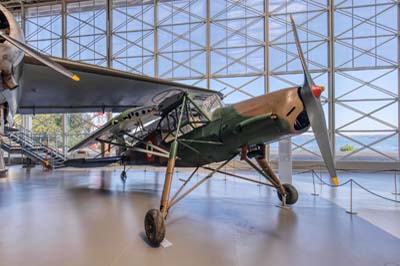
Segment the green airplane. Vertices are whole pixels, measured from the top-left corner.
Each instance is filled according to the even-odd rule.
[[[311,126],[333,183],[338,184],[336,172],[323,111],[319,97],[324,88],[314,84],[306,65],[293,18],[291,20],[297,48],[306,80],[302,86],[285,89],[230,105],[224,106],[222,102],[222,95],[217,92],[196,87],[63,59],[46,56],[34,50],[25,43],[23,32],[13,15],[0,3],[0,72],[2,80],[0,92],[0,106],[8,115],[1,118],[12,127],[14,114],[18,112],[22,114],[77,112],[123,112],[108,122],[72,148],[71,151],[99,142],[108,147],[115,146],[119,148],[115,157],[70,160],[65,163],[74,166],[97,166],[119,161],[125,165],[130,164],[167,165],[160,208],[149,210],[145,216],[145,232],[151,244],[158,245],[165,238],[165,221],[168,210],[216,173],[223,173],[238,178],[276,188],[283,205],[296,203],[298,196],[296,189],[290,184],[282,184],[265,158],[265,144],[303,133]],[[263,182],[246,177],[222,171],[222,167],[238,155],[259,173],[265,177],[267,182]],[[170,198],[171,185],[175,166],[195,167],[194,171],[173,196]],[[204,178],[183,192],[193,176],[200,167],[211,171]],[[122,181],[126,180],[125,168],[121,175]],[[209,167],[209,163],[220,163],[215,167]]]
[[[169,209],[204,182],[218,172],[276,188],[283,205],[296,203],[298,196],[296,189],[290,184],[282,184],[265,158],[265,144],[306,132],[311,126],[333,183],[338,186],[338,181],[333,158],[320,97],[325,87],[315,85],[307,68],[294,21],[291,16],[291,21],[298,53],[304,73],[304,82],[302,86],[284,89],[260,96],[231,105],[224,106],[218,93],[208,95],[177,89],[163,91],[153,97],[153,105],[128,109],[108,122],[85,139],[70,149],[70,152],[98,142],[119,147],[117,156],[98,159],[74,159],[67,162],[70,166],[95,166],[120,161],[125,164],[167,165],[166,173],[160,208],[149,210],[145,216],[145,231],[150,243],[158,246],[165,237],[165,221]],[[265,177],[268,182],[261,182],[235,174],[225,172],[221,170],[227,163],[238,156]],[[174,195],[170,196],[172,180],[175,166],[195,167],[194,171]],[[184,189],[199,168],[208,169],[210,173],[183,193]],[[206,165],[217,162],[221,164],[213,168]],[[124,170],[120,176],[125,181],[127,172]]]

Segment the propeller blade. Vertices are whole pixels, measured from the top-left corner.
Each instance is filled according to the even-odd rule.
[[[290,15],[290,18],[295,40],[296,45],[298,53],[302,66],[305,78],[304,84],[300,91],[305,107],[309,120],[310,124],[312,128],[318,145],[324,161],[331,177],[332,183],[336,185],[340,184],[338,182],[335,164],[333,157],[330,143],[328,133],[326,126],[326,122],[322,106],[320,101],[318,97],[316,97],[313,91],[314,89],[322,91],[324,89],[315,85],[308,70],[302,50],[298,35],[296,26],[292,15]]]
[[[302,49],[300,43],[296,26],[292,15],[290,15],[291,24],[295,40],[296,47],[298,52],[299,59],[300,59],[304,74],[305,78],[304,83],[305,86],[307,84],[311,89],[312,85],[315,85],[308,70]]]
[[[5,33],[1,31],[0,32],[0,36],[16,47],[21,50],[25,53],[31,56],[45,65],[75,81],[79,81],[80,80],[79,76],[64,68],[64,67],[48,58],[49,57],[45,56],[34,50],[25,44],[11,37]]]
[[[322,106],[319,100],[314,97],[311,90],[305,90],[301,89],[301,95],[303,99],[309,120],[314,133],[314,135],[327,168],[332,180],[332,184],[338,185],[337,175],[330,144],[328,133],[326,126],[326,122]]]

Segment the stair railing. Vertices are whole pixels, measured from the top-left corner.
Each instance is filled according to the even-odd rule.
[[[48,136],[46,133],[46,137],[47,143],[41,140],[42,135],[39,135],[39,137],[31,131],[21,126],[16,126],[17,132],[9,132],[8,134],[10,141],[14,139],[17,142],[26,150],[28,150],[31,155],[35,155],[40,161],[45,162],[46,156],[51,165],[59,160],[65,161],[65,155],[53,148],[49,146]],[[40,153],[41,152],[48,155],[42,156],[41,157]]]

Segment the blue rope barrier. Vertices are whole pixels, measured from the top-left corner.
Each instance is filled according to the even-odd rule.
[[[360,184],[356,181],[352,180],[354,183],[362,189],[373,195],[375,195],[375,196],[395,203],[400,203],[400,200],[396,200],[386,197],[385,197],[370,190],[366,188]]]
[[[322,183],[330,187],[336,188],[339,187],[343,186],[351,182],[352,182],[365,191],[373,195],[382,199],[390,201],[396,203],[400,203],[400,200],[397,200],[386,197],[376,193],[370,190],[363,186],[359,183],[353,179],[348,179],[346,182],[342,183],[338,186],[333,185],[326,182],[313,170],[309,170],[312,174],[314,176],[318,178],[321,182]]]

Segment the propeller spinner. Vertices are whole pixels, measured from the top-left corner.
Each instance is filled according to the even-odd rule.
[[[300,43],[295,23],[292,14],[290,18],[298,53],[304,73],[304,83],[300,91],[311,126],[321,153],[331,178],[333,184],[337,186],[339,184],[338,180],[330,143],[326,126],[326,123],[322,105],[319,98],[321,94],[324,90],[324,86],[317,86],[312,79],[307,67]]]

